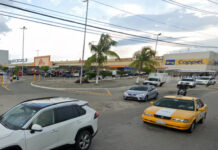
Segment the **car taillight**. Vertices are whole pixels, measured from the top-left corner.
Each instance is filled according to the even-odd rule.
[[[95,119],[99,117],[99,113],[97,111],[94,116],[94,120]]]

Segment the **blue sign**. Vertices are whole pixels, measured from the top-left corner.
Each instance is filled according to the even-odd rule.
[[[175,59],[173,60],[167,60],[165,61],[165,65],[175,65]]]
[[[124,70],[134,70],[136,68],[134,67],[130,67],[126,66],[125,65]]]

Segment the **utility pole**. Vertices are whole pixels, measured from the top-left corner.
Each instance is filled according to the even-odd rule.
[[[157,50],[158,39],[161,34],[160,32],[158,35],[157,33],[157,37],[155,47],[155,52],[156,54]]]
[[[25,37],[24,32],[27,28],[24,26],[21,28],[23,30],[23,34],[22,47],[22,75],[23,77],[23,73],[24,63],[24,35]]]
[[[89,0],[85,0],[82,2],[86,2],[87,3],[86,7],[86,11],[85,24],[84,34],[83,47],[82,56],[81,65],[80,80],[80,84],[82,84],[82,77],[83,73],[84,59],[85,48],[86,38],[87,23],[88,14]]]

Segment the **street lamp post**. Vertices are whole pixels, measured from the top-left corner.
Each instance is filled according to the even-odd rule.
[[[157,37],[155,47],[155,54],[157,50],[158,39],[161,34],[160,32],[158,35],[157,33]]]
[[[22,75],[23,77],[23,73],[24,63],[24,31],[27,29],[24,25],[21,29],[23,30],[23,34],[22,47]]]
[[[84,37],[83,44],[82,59],[81,65],[80,80],[80,84],[82,84],[82,77],[83,73],[84,59],[85,47],[86,37],[87,23],[88,14],[89,0],[85,0],[82,2],[86,2],[87,3],[86,8],[86,13],[85,22]]]

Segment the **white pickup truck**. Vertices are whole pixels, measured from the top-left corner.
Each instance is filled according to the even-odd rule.
[[[143,84],[145,85],[148,84],[158,86],[162,86],[167,80],[168,74],[166,73],[153,73],[149,74],[149,75],[147,80],[144,80]]]

